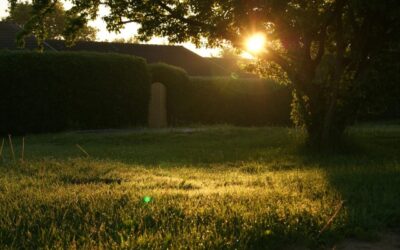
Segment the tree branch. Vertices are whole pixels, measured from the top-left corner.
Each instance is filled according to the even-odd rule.
[[[291,81],[292,80],[294,82],[298,82],[298,80],[294,71],[294,70],[287,59],[283,58],[278,52],[272,49],[267,49],[268,52],[264,53],[261,58],[265,60],[271,61],[279,65],[287,74]]]
[[[338,0],[333,4],[331,12],[326,21],[321,27],[320,29],[318,42],[319,44],[317,55],[315,59],[314,60],[314,65],[318,65],[320,62],[323,56],[325,51],[326,33],[328,26],[331,25],[338,15],[340,15],[343,8],[348,2],[348,0]]]
[[[171,17],[177,19],[182,22],[187,23],[185,24],[201,27],[215,28],[215,26],[210,25],[206,23],[184,17],[185,16],[180,15],[173,10],[175,9],[173,9],[166,4],[164,3],[160,0],[155,0],[156,4],[164,10],[168,12],[170,16]]]

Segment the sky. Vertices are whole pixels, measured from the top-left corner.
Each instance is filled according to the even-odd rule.
[[[6,0],[0,0],[0,18],[7,16],[7,12],[6,11],[8,7],[8,1]]]
[[[119,34],[115,33],[111,33],[107,31],[105,22],[100,18],[96,20],[90,22],[90,25],[95,27],[99,30],[97,34],[97,40],[102,41],[111,41],[118,38],[122,38],[126,39],[131,37],[135,35],[139,25],[134,23],[128,24],[125,27]],[[220,52],[218,49],[196,48],[194,44],[188,43],[184,43],[183,46],[198,54],[202,56],[208,57],[213,56],[218,56]],[[7,13],[8,5],[8,0],[0,0],[0,19],[8,15]],[[151,44],[169,44],[165,38],[161,38],[157,37],[159,38],[154,38],[147,43]],[[107,15],[107,10],[103,6],[100,10],[100,16]],[[68,3],[64,6],[69,9]]]

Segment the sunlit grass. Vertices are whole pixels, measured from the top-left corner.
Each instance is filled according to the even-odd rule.
[[[26,137],[26,159],[24,163],[12,163],[6,146],[5,157],[0,168],[0,248],[78,248],[175,249],[179,248],[208,249],[235,249],[251,248],[272,249],[299,246],[314,248],[329,246],[346,237],[373,239],[379,231],[392,229],[400,223],[399,204],[400,173],[399,154],[400,126],[391,124],[390,128],[382,126],[357,127],[349,132],[359,143],[345,151],[328,155],[311,153],[301,147],[302,136],[300,131],[283,128],[269,128],[201,127],[191,130],[166,130],[155,132],[147,130],[92,133],[69,133]],[[332,216],[342,200],[345,204],[328,229],[320,234],[321,230]],[[90,154],[88,159],[74,145],[80,145]],[[20,153],[19,138],[14,138],[16,155]]]

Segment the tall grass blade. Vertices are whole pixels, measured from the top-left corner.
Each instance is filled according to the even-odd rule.
[[[10,134],[8,135],[9,141],[10,149],[13,161],[15,161],[15,155],[13,146],[12,139],[11,135]]]
[[[4,144],[4,139],[3,137],[2,142],[0,149],[0,159],[2,159],[2,155]]]
[[[86,151],[78,144],[76,144],[76,146],[79,150],[80,148],[80,151],[84,153],[86,156],[86,157],[90,157],[90,155],[86,152],[88,151]]]
[[[25,148],[25,139],[23,136],[22,141],[22,146],[21,157],[21,161],[24,162],[24,158]]]

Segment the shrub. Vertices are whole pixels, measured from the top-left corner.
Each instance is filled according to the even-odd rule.
[[[288,88],[271,81],[256,79],[239,79],[223,78],[189,77],[183,69],[163,64],[154,64],[149,66],[153,82],[160,82],[166,85],[167,89],[167,100],[168,120],[171,125],[178,125],[194,123],[210,124],[221,123],[227,123],[237,125],[250,126],[278,124],[290,124],[290,112],[291,94]]]
[[[81,52],[58,52],[42,53],[23,51],[14,52],[4,51],[0,53],[0,73],[1,77],[0,108],[1,119],[0,126],[0,134],[11,133],[15,134],[58,131],[68,129],[90,129],[123,127],[146,123],[147,117],[147,107],[149,96],[149,77],[144,59],[124,55]]]

